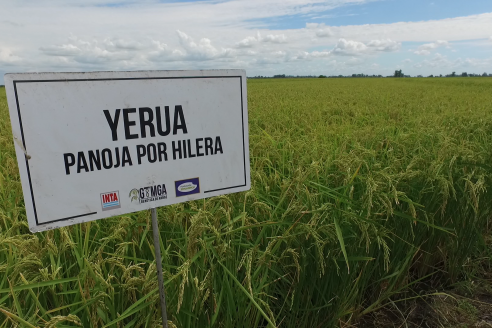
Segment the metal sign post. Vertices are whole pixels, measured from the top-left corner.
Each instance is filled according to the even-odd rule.
[[[163,326],[164,328],[168,328],[167,321],[167,317],[166,302],[164,286],[163,277],[162,264],[160,246],[160,235],[158,227],[156,207],[151,209],[152,224],[153,236],[155,252],[156,263],[157,269],[157,274],[159,286],[160,301],[161,307],[161,314]]]

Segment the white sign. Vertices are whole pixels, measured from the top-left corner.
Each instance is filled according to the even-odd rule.
[[[172,204],[246,190],[250,189],[250,178],[246,79],[245,70],[210,70],[206,71],[166,71],[5,74],[5,83],[16,150],[30,231],[35,232]]]

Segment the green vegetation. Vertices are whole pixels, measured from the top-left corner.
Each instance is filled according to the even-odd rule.
[[[482,252],[486,246],[483,236],[490,233],[492,160],[492,79],[305,79],[249,80],[248,85],[252,189],[248,192],[161,208],[158,212],[160,223],[169,319],[172,327],[344,327],[389,305],[396,307],[424,295],[415,286],[431,279],[444,286],[468,277],[470,256]],[[0,90],[0,327],[12,327],[14,322],[23,327],[159,327],[160,320],[154,251],[150,229],[150,211],[31,235],[28,230],[4,91]],[[478,316],[472,303],[460,302],[459,309],[470,316]],[[440,296],[430,289],[427,294]]]

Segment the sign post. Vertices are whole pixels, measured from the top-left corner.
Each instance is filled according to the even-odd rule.
[[[167,323],[158,227],[155,208],[183,202],[243,191],[250,189],[250,180],[246,77],[245,70],[206,70],[202,71],[157,71],[66,73],[22,73],[5,75],[5,83],[15,146],[29,228],[33,233],[143,210],[151,209],[154,241],[164,328]]]
[[[160,244],[160,237],[157,218],[157,213],[156,208],[152,208],[151,210],[152,224],[154,245],[156,262],[158,282],[159,286],[160,301],[161,307],[161,314],[163,326],[164,328],[168,328],[167,321],[167,314],[165,292],[164,287],[162,265],[161,259]]]

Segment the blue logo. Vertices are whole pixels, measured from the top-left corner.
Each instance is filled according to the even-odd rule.
[[[176,197],[186,196],[187,195],[196,194],[200,193],[200,191],[199,178],[190,178],[192,179],[187,179],[176,181],[175,182]]]

